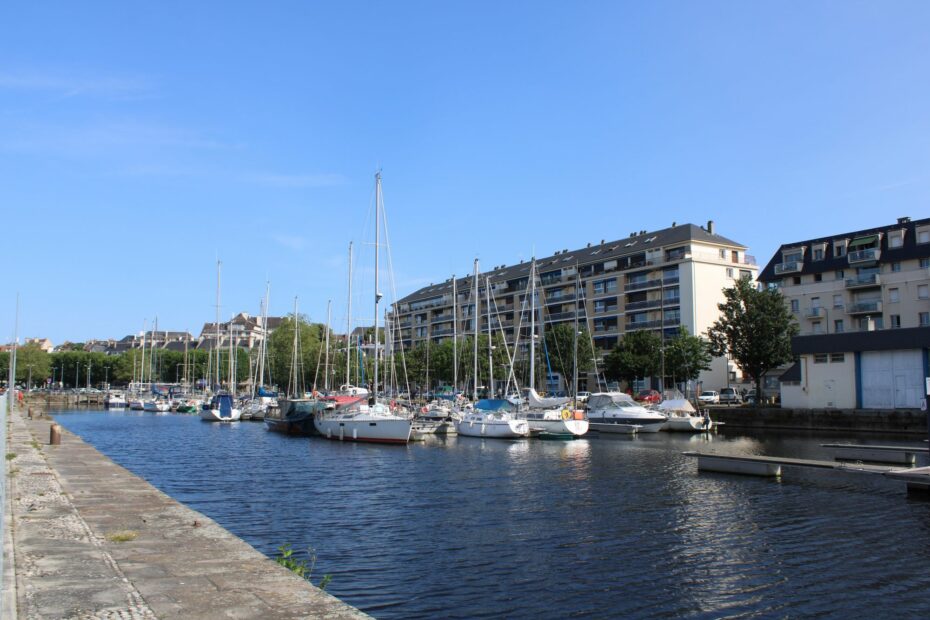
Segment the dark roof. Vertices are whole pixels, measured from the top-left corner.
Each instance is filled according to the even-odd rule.
[[[844,233],[797,242],[782,244],[758,276],[760,282],[778,281],[782,278],[814,273],[821,273],[850,267],[847,256],[835,256],[833,242],[845,239],[852,240],[856,238],[883,233],[881,241],[881,263],[926,257],[930,257],[930,244],[916,244],[916,228],[930,224],[930,218],[905,222],[899,222],[874,228]],[[782,263],[782,254],[785,249],[807,247],[803,257],[803,267],[801,271],[775,276],[775,266]],[[899,248],[888,248],[888,232],[902,229],[906,230],[903,246]],[[810,246],[822,243],[826,244],[823,260],[814,261]]]
[[[792,350],[795,355],[819,353],[835,353],[869,351],[898,350],[930,348],[930,327],[887,329],[878,330],[796,336],[792,338]]]
[[[746,250],[746,246],[693,224],[682,224],[656,231],[637,233],[623,239],[608,241],[571,251],[564,251],[552,256],[537,259],[537,272],[541,274],[566,266],[582,266],[599,263],[605,260],[637,254],[653,248],[672,246],[689,241],[698,241]],[[482,279],[487,277],[496,282],[520,278],[528,275],[530,262],[526,261],[518,264],[485,271],[479,275]],[[396,303],[407,303],[451,293],[452,287],[452,278],[442,283],[424,287],[397,301]],[[457,290],[470,290],[472,275],[456,279]]]
[[[266,329],[270,330],[274,330],[282,324],[286,317],[272,317],[267,317]]]
[[[796,382],[801,380],[801,366],[799,362],[796,362],[791,366],[778,377],[780,382],[787,382],[792,381]]]

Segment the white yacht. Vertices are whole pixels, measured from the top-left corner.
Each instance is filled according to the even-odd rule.
[[[657,432],[665,426],[669,417],[658,411],[647,409],[639,404],[630,396],[621,392],[592,393],[588,400],[588,419],[591,430],[609,433]]]
[[[126,397],[122,392],[116,391],[112,391],[107,393],[105,401],[105,406],[108,408],[125,408],[128,404]]]
[[[459,435],[478,437],[511,439],[528,437],[530,433],[529,423],[524,419],[516,419],[510,411],[511,405],[507,400],[491,400],[487,399],[476,402],[473,409],[465,412],[461,420],[456,422],[456,430]]]
[[[395,415],[385,403],[368,404],[363,399],[349,404],[317,412],[314,418],[314,426],[321,435],[329,439],[347,441],[406,444],[410,439],[412,425],[411,420]]]
[[[238,421],[241,417],[241,410],[235,407],[235,401],[231,395],[225,393],[221,393],[213,396],[210,402],[204,405],[200,412],[201,419],[205,421],[216,422],[225,422]]]
[[[554,435],[571,435],[578,438],[589,431],[589,421],[582,410],[573,410],[569,406],[544,409],[531,409],[518,413],[518,417],[525,419],[528,423],[531,429]]]

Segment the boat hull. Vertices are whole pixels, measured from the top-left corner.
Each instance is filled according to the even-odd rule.
[[[314,419],[314,426],[320,435],[333,440],[393,444],[406,444],[410,440],[412,424],[410,420],[398,418],[386,418],[367,416],[344,417],[340,416],[328,416],[324,414],[318,414]]]
[[[713,426],[713,422],[708,418],[706,419],[700,416],[670,416],[667,423],[666,430],[674,432],[702,432],[712,430]]]
[[[657,418],[641,418],[631,417],[627,418],[617,417],[597,418],[589,417],[590,428],[599,432],[615,432],[624,433],[623,427],[639,427],[633,432],[648,433],[656,433],[663,429],[668,421],[665,417]]]
[[[461,421],[456,422],[456,428],[458,435],[474,437],[510,439],[526,438],[529,434],[529,427],[526,420],[502,419],[479,419],[467,418]]]
[[[237,408],[230,409],[228,416],[221,415],[221,411],[218,409],[214,409],[201,409],[200,416],[202,420],[212,422],[224,422],[239,421],[241,417],[241,411]]]

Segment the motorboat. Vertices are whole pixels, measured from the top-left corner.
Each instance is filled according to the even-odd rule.
[[[526,419],[531,429],[538,430],[543,433],[560,436],[564,435],[581,436],[589,431],[589,421],[585,416],[585,411],[578,409],[573,409],[567,406],[542,409],[528,409],[515,414],[519,418]]]
[[[171,411],[171,404],[169,400],[160,398],[155,399],[150,399],[143,402],[143,410],[149,412],[163,413]]]
[[[453,408],[447,403],[435,401],[428,405],[421,407],[412,420],[412,438],[419,439],[426,435],[438,435],[449,436],[457,434],[455,417]]]
[[[591,430],[608,433],[657,432],[663,428],[668,420],[668,416],[662,412],[648,409],[640,405],[630,395],[620,392],[604,392],[591,394],[588,400],[588,419]],[[630,427],[639,427],[634,429]]]
[[[690,402],[683,398],[667,399],[658,405],[658,409],[664,412],[668,417],[666,430],[680,432],[701,432],[713,430],[714,423],[707,412],[702,413],[696,410]]]
[[[241,420],[241,411],[235,406],[235,402],[233,396],[227,393],[222,392],[213,396],[210,402],[205,404],[200,412],[201,419],[205,421],[216,422],[228,422]]]
[[[461,420],[456,422],[456,430],[459,435],[475,437],[512,439],[529,437],[530,429],[527,419],[516,419],[512,412],[512,405],[507,400],[499,399],[485,399],[477,401],[472,409],[466,411]]]
[[[105,400],[105,406],[111,409],[128,407],[128,402],[125,396],[122,392],[112,391],[107,393]]]
[[[309,436],[317,434],[314,422],[314,415],[318,410],[322,410],[324,406],[321,402],[315,399],[303,398],[281,398],[277,406],[271,409],[265,409],[264,420],[266,430],[291,435]]]

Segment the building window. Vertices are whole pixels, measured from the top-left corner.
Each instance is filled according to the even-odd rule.
[[[919,326],[924,327],[930,326],[930,312],[919,312]]]
[[[799,300],[797,299],[791,299],[790,303],[791,305],[791,310],[794,314],[799,312]]]
[[[845,361],[845,357],[844,353],[830,353],[830,363],[842,363]]]
[[[751,279],[752,277],[752,272],[748,270],[740,270],[740,279]]]
[[[894,272],[900,272],[901,270],[901,266],[900,262],[892,262],[891,265],[891,271]]]
[[[922,285],[918,285],[918,299],[926,299],[930,298],[930,285],[924,284],[920,284]]]
[[[813,250],[813,260],[818,261],[819,261],[823,260],[824,256],[824,251],[822,248],[818,248]]]
[[[836,280],[843,280],[844,278],[844,271],[842,270],[836,270],[836,272],[835,276]]]
[[[844,331],[844,321],[841,319],[836,319],[838,320],[834,320],[834,329],[835,333],[843,333]]]
[[[812,333],[815,334],[822,334],[823,332],[821,321],[813,321],[812,324]]]
[[[833,294],[833,308],[843,308],[844,305],[843,300],[843,294]]]
[[[794,276],[793,279],[793,284],[796,285],[800,285],[801,283],[801,277],[799,276]]]
[[[923,244],[930,243],[930,229],[923,229],[917,231],[917,244]]]
[[[889,233],[888,242],[889,248],[899,248],[903,246],[904,230]]]
[[[814,364],[824,364],[828,362],[828,354],[824,353],[814,354]]]
[[[889,291],[889,303],[896,303],[900,301],[899,294],[899,288],[890,288]]]
[[[817,282],[821,282],[822,280],[822,273],[815,273],[814,276],[814,281]]]
[[[920,258],[920,260],[919,264],[920,268],[930,268],[930,258]]]
[[[733,278],[734,274],[734,272],[732,268],[727,268],[726,271],[726,277],[729,278]]]
[[[890,317],[890,328],[893,329],[900,328],[901,326],[900,315],[892,314]]]
[[[721,249],[720,248],[719,253],[720,258],[725,260],[727,257],[727,252],[725,249]]]
[[[834,255],[837,257],[843,257],[846,253],[846,240],[834,243]]]

